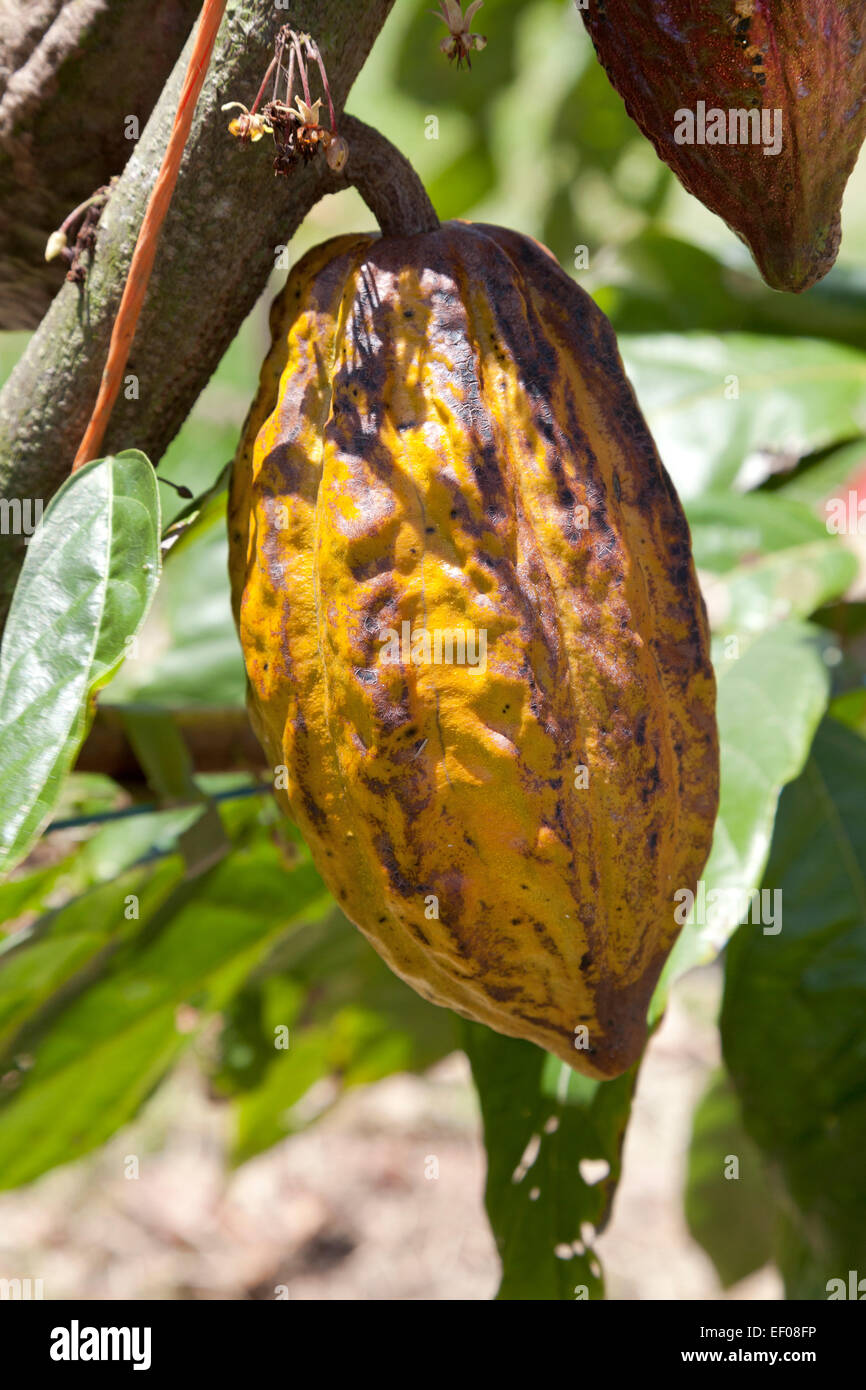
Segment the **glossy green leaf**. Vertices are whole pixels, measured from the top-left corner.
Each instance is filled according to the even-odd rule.
[[[740,565],[720,578],[712,587],[710,609],[714,615],[713,628],[716,633],[750,635],[790,619],[808,618],[819,608],[843,594],[857,577],[858,563],[854,554],[826,533],[823,538],[807,544],[776,551]]]
[[[745,896],[760,884],[770,845],[781,788],[800,774],[829,697],[829,679],[821,654],[825,639],[819,630],[805,624],[787,623],[767,630],[751,641],[719,641],[713,645],[718,687],[718,719],[721,755],[720,805],[710,857],[699,886],[699,894],[664,969],[654,1000],[655,1011],[662,1006],[671,982],[682,972],[717,955],[740,920]],[[684,915],[688,904],[678,899],[678,908]]]
[[[503,1266],[499,1299],[534,1300],[603,1298],[602,1272],[593,1248],[595,1237],[606,1222],[620,1172],[622,1146],[639,1066],[613,1081],[597,1082],[578,1075],[556,1058],[525,1041],[506,1037],[477,1024],[465,1025],[465,1043],[482,1109],[488,1164],[485,1203]]]
[[[747,458],[758,453],[781,453],[795,458],[866,432],[866,354],[848,347],[813,339],[786,339],[737,333],[721,335],[681,334],[624,335],[619,342],[625,364],[665,465],[683,498],[732,485]],[[760,471],[749,478],[758,481]]]
[[[720,573],[731,571],[744,564],[754,563],[775,552],[792,550],[829,539],[826,527],[805,502],[788,496],[787,492],[760,492],[738,493],[726,491],[706,493],[686,500],[685,507],[691,532],[694,559],[699,570]]]
[[[721,1026],[725,1059],[739,1095],[747,1130],[785,1179],[791,1223],[798,1237],[783,1258],[789,1297],[826,1298],[829,1279],[847,1279],[849,1269],[862,1269],[866,1242],[866,1197],[863,1185],[863,1155],[866,1150],[866,1031],[863,1026],[866,991],[866,817],[863,812],[866,781],[866,740],[828,718],[820,728],[806,770],[783,794],[763,888],[782,897],[782,930],[772,935],[753,925],[742,925],[728,948]]]
[[[231,611],[228,571],[228,547],[225,512],[226,496],[223,491],[208,501],[188,531],[180,536],[168,553],[163,582],[142,636],[137,657],[129,661],[111,691],[111,702],[166,706],[244,706],[246,685],[243,661]]]
[[[26,854],[48,817],[87,728],[92,694],[109,680],[143,622],[159,580],[159,506],[154,471],[144,455],[131,451],[86,465],[66,481],[50,503],[32,539],[14,595],[0,651],[0,762],[4,793],[0,809],[0,872],[9,869]]]

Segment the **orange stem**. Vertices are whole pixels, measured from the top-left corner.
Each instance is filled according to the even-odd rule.
[[[226,0],[203,0],[202,10],[169,142],[142,221],[113,329],[96,404],[73,463],[73,472],[98,456],[111,412],[118,395],[153,265],[162,224],[171,201],[197,101],[205,79],[215,40],[226,6]]]

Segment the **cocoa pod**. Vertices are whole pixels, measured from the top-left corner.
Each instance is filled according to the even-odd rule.
[[[844,190],[866,134],[866,11],[863,0],[604,0],[580,11],[599,57],[628,112],[687,189],[722,218],[750,248],[763,277],[773,288],[800,293],[828,273],[836,258],[841,235],[840,211]]]
[[[686,521],[624,375],[612,328],[592,301],[536,242],[501,228],[450,222],[434,232],[408,237],[345,236],[314,249],[298,264],[271,310],[272,344],[234,465],[229,521],[233,601],[249,678],[252,722],[274,767],[287,769],[286,800],[335,899],[393,969],[425,997],[509,1035],[531,1039],[594,1078],[618,1075],[641,1054],[648,1000],[676,934],[674,892],[693,888],[708,855],[717,803],[718,755],[706,616],[695,578]]]

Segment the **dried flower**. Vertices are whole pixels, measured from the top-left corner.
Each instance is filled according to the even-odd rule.
[[[263,115],[250,113],[247,107],[239,102],[235,101],[224,104],[221,109],[225,111],[232,109],[239,109],[243,114],[239,117],[233,118],[228,127],[230,133],[243,142],[256,142],[265,134],[271,134],[272,132]]]
[[[296,32],[284,25],[277,34],[274,55],[263,78],[251,109],[238,102],[227,103],[222,110],[238,109],[242,114],[231,121],[229,131],[243,141],[256,141],[264,134],[272,135],[275,147],[274,172],[283,175],[291,173],[301,160],[309,162],[320,150],[324,150],[330,167],[337,173],[345,166],[349,147],[337,133],[335,112],[323,59],[317,45],[310,35]],[[323,97],[313,99],[310,89],[310,64],[318,68],[328,109],[330,129],[319,123]],[[260,107],[272,78],[272,96]],[[295,82],[300,81],[303,95],[295,95]]]
[[[295,108],[291,113],[301,125],[316,126],[320,123],[318,117],[322,101],[320,97],[309,105],[298,95]]]

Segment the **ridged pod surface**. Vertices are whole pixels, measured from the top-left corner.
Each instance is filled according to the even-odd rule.
[[[407,237],[348,236],[333,240],[304,256],[271,310],[272,344],[235,462],[229,518],[233,599],[248,673],[253,724],[274,766],[288,769],[287,802],[331,891],[391,967],[423,995],[504,1033],[531,1039],[593,1077],[617,1076],[640,1055],[649,997],[676,935],[673,893],[693,887],[708,855],[717,801],[718,754],[705,613],[694,574],[687,525],[622,369],[612,328],[599,310],[537,242],[498,227],[447,222],[438,231]],[[435,658],[435,634],[453,634],[438,663],[423,650],[425,631]],[[463,665],[456,633],[469,634]]]
[[[629,113],[688,190],[722,218],[748,244],[766,281],[776,289],[801,293],[827,273],[836,259],[841,235],[840,211],[844,190],[866,134],[866,3],[862,0],[593,0],[581,12],[599,57]],[[767,139],[751,144],[751,123],[767,121],[767,135],[778,129],[781,145],[775,154],[763,154]],[[695,114],[694,143],[677,143],[687,128],[676,114],[682,110]],[[732,112],[736,137],[750,125],[749,143],[730,142]],[[704,121],[698,121],[698,105],[703,102]],[[705,133],[705,143],[697,142],[699,128]],[[706,119],[717,110],[724,119]],[[724,127],[726,143],[717,141]]]

